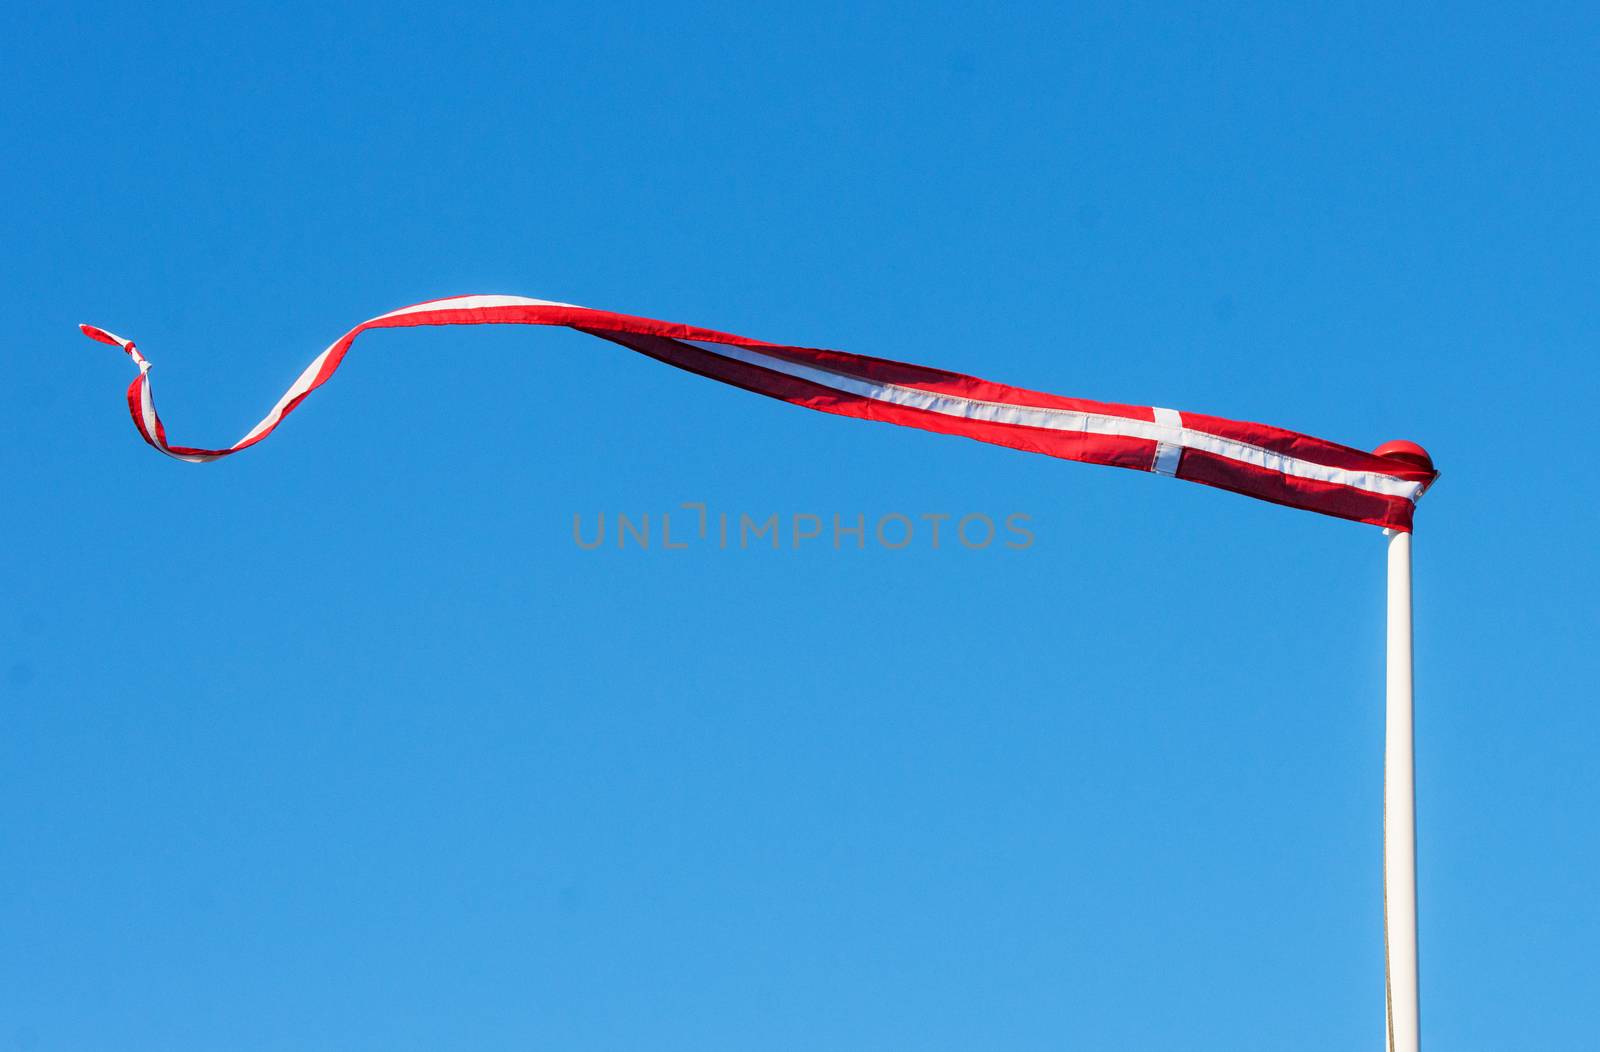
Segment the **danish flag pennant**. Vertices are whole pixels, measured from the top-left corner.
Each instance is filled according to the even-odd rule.
[[[1280,504],[1408,533],[1417,500],[1438,476],[1427,459],[1400,451],[1381,456],[1275,427],[1162,408],[1103,403],[1036,392],[937,369],[848,353],[774,344],[691,326],[518,296],[474,295],[433,300],[392,311],[357,325],[316,357],[261,421],[229,448],[209,449],[170,444],[150,393],[149,364],[131,341],[87,324],[80,327],[89,338],[123,348],[140,370],[127,395],[133,422],[147,443],[171,457],[194,463],[227,457],[263,440],[313,391],[333,376],[358,335],[372,329],[441,325],[516,324],[563,326],[606,339],[681,369],[793,404],[825,412],[925,429],[1065,459],[1127,468],[1196,482]]]

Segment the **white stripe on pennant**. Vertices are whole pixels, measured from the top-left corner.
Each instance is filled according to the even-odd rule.
[[[1133,437],[1210,453],[1283,474],[1355,488],[1377,494],[1417,500],[1423,485],[1375,472],[1353,471],[1303,460],[1243,442],[1187,428],[1169,422],[1137,420],[1102,414],[983,401],[879,382],[795,362],[736,345],[692,340],[683,342],[703,350],[843,392],[894,404],[973,420],[1111,436]]]
[[[443,310],[464,310],[500,307],[529,306],[578,307],[578,305],[519,296],[501,295],[468,295],[414,305],[389,312],[371,320],[375,321],[419,313]]]

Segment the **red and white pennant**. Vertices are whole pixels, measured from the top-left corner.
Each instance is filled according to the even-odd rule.
[[[518,296],[476,295],[433,300],[389,312],[354,327],[315,358],[261,422],[229,448],[206,449],[170,444],[151,397],[148,363],[131,341],[89,325],[80,326],[88,337],[126,350],[140,371],[128,390],[129,412],[147,443],[177,460],[205,462],[229,456],[261,441],[340,365],[355,339],[367,330],[407,326],[474,324],[524,324],[562,326],[607,339],[679,368],[790,403],[830,413],[915,427],[1067,459],[1148,471],[1229,490],[1274,503],[1409,532],[1416,502],[1438,476],[1427,460],[1375,454],[1274,427],[1161,408],[1102,403],[1029,391],[942,370],[847,353],[774,344],[696,327]]]

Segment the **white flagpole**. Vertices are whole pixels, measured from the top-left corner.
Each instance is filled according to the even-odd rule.
[[[1418,1052],[1420,1044],[1413,719],[1411,564],[1412,534],[1387,530],[1388,538],[1386,730],[1384,775],[1383,850],[1384,872],[1384,918],[1388,1052]]]

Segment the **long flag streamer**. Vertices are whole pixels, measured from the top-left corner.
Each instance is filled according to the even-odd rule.
[[[313,391],[332,377],[357,337],[370,329],[432,325],[515,324],[562,326],[609,340],[684,370],[800,406],[831,413],[925,429],[1066,459],[1134,469],[1196,482],[1288,506],[1409,532],[1416,502],[1438,475],[1428,464],[1370,453],[1275,427],[1162,408],[1103,403],[1030,391],[942,370],[847,353],[774,344],[691,326],[517,296],[477,295],[440,299],[401,308],[357,325],[316,357],[263,419],[232,446],[215,450],[170,444],[150,393],[149,364],[131,341],[90,325],[81,326],[85,336],[123,349],[140,370],[127,392],[132,419],[145,441],[168,456],[192,463],[227,457],[263,440]]]

